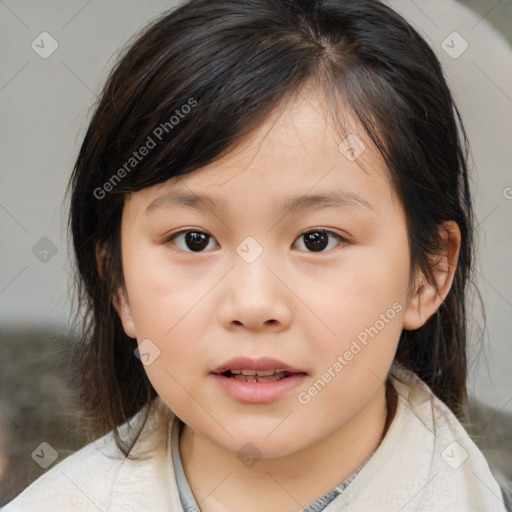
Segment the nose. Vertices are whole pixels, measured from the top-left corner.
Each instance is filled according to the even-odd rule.
[[[236,262],[232,271],[228,273],[222,285],[220,302],[218,308],[218,321],[225,329],[247,329],[254,331],[269,330],[273,332],[277,332],[287,329],[290,324],[292,315],[290,308],[290,302],[292,294],[288,288],[278,276],[276,269],[270,267],[264,258],[260,257],[250,264],[242,260]]]

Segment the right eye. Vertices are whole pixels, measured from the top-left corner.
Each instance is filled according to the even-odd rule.
[[[209,234],[202,231],[188,229],[186,230],[182,230],[173,234],[167,239],[166,243],[171,242],[185,252],[204,252],[203,249],[207,247],[210,239],[214,240]],[[182,240],[182,246],[175,242],[175,240]]]

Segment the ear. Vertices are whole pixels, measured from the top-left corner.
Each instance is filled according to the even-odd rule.
[[[113,298],[113,305],[119,316],[121,320],[126,335],[132,338],[137,338],[135,326],[133,317],[125,288],[123,287],[119,287]]]
[[[122,322],[125,333],[132,338],[136,338],[136,332],[132,314],[125,288],[120,286],[114,295],[112,301],[114,307]],[[99,274],[101,279],[105,279],[105,274],[104,261],[107,251],[106,245],[100,245],[99,242],[96,246],[96,258]]]
[[[440,293],[437,293],[433,283],[429,282],[423,272],[420,274],[417,280],[415,290],[410,298],[405,311],[403,322],[403,328],[407,330],[414,330],[420,328],[438,309],[448,294],[451,288],[457,264],[459,254],[461,238],[459,227],[455,221],[445,221],[439,225],[439,232],[442,239],[443,248],[443,252],[432,261],[432,271]]]

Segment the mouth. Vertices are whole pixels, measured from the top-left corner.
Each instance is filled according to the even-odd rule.
[[[219,374],[223,376],[237,381],[246,382],[273,382],[289,378],[293,375],[305,375],[305,372],[275,371],[277,370],[236,370],[234,369],[225,371]]]
[[[239,380],[250,382],[254,382],[258,379],[263,382],[276,380],[289,377],[295,374],[307,374],[302,368],[292,366],[288,364],[268,356],[264,356],[259,358],[254,358],[241,355],[233,358],[213,370],[212,373]]]
[[[211,372],[214,380],[228,397],[236,401],[250,403],[262,403],[285,399],[291,396],[292,391],[303,383],[308,373],[299,367],[293,366],[269,356],[264,356],[257,358],[241,355],[232,358],[219,366]]]
[[[228,397],[238,402],[253,403],[267,403],[292,397],[292,393],[298,386],[302,385],[307,375],[305,372],[295,372],[287,370],[234,370],[226,370],[220,373],[212,373],[214,380],[220,387]]]

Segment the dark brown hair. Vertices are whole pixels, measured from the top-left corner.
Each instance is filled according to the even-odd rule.
[[[93,437],[113,430],[120,449],[128,456],[131,448],[120,445],[117,428],[150,403],[157,395],[135,353],[136,341],[125,334],[112,302],[113,293],[123,282],[120,248],[120,225],[125,195],[188,173],[215,161],[288,99],[295,96],[308,84],[321,88],[342,133],[343,112],[348,112],[360,123],[385,160],[392,177],[392,183],[405,210],[411,256],[412,275],[420,269],[434,285],[430,256],[440,253],[439,223],[454,219],[461,231],[461,246],[452,288],[439,309],[420,329],[401,333],[395,361],[416,373],[458,415],[466,399],[466,291],[473,260],[473,216],[466,160],[468,147],[463,125],[435,54],[421,36],[396,12],[376,0],[341,1],[243,0],[191,0],[152,22],[120,56],[100,95],[82,145],[68,186],[71,191],[70,226],[76,263],[78,308],[75,322],[79,327],[74,353],[81,405],[92,424]],[[151,139],[154,145],[146,157],[132,161],[133,153]],[[107,250],[100,272],[96,263],[96,247]]]

